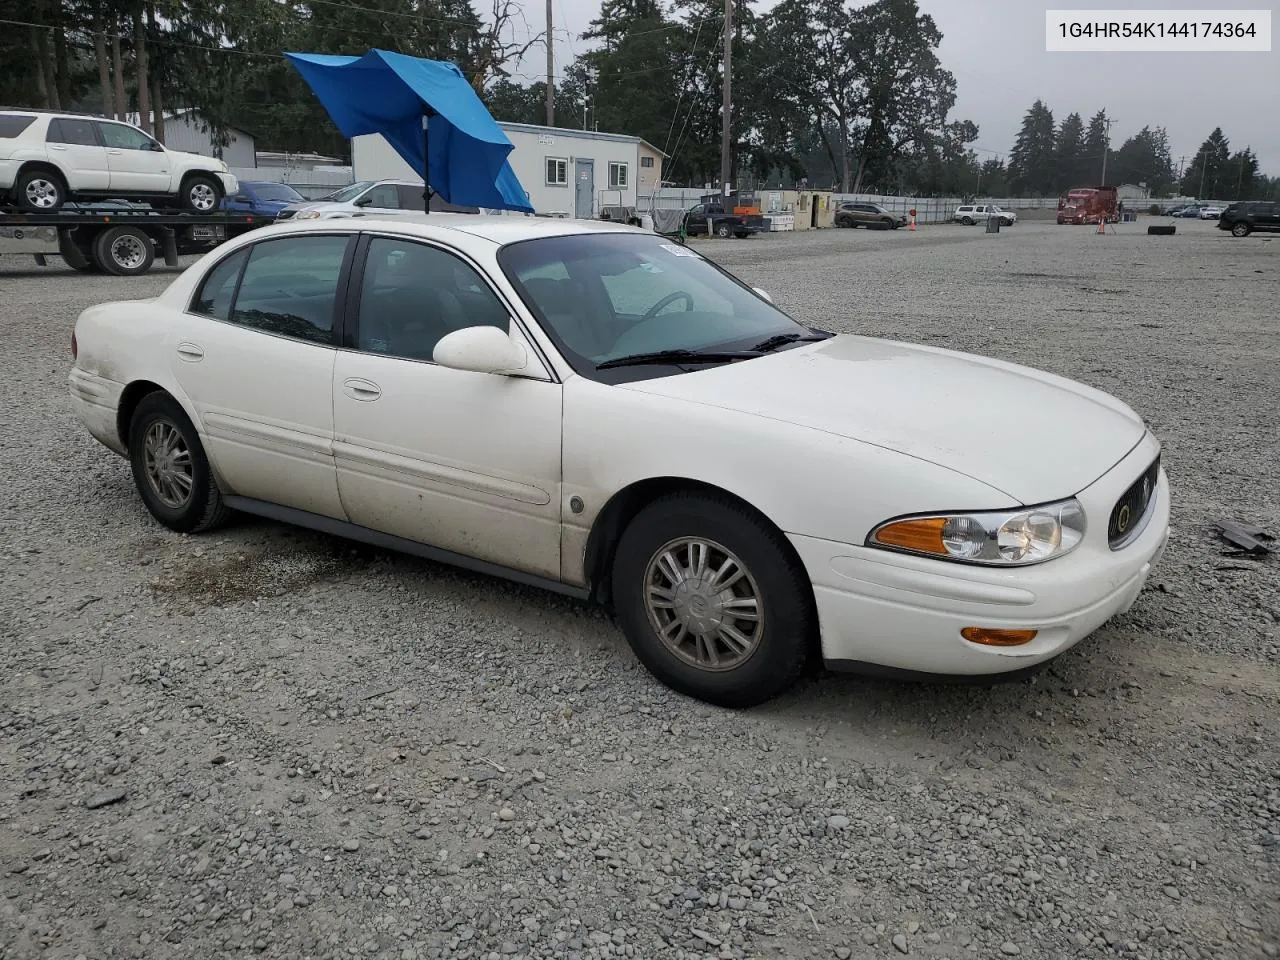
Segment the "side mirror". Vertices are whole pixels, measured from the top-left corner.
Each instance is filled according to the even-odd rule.
[[[753,291],[763,299],[769,303],[773,303],[772,297],[768,293],[766,290],[758,287],[752,287]]]
[[[433,360],[441,366],[480,373],[503,374],[517,373],[525,369],[528,359],[525,348],[512,340],[508,333],[494,326],[482,325],[457,330],[440,339],[433,350]]]
[[[372,202],[372,198],[366,195],[361,197],[354,201],[354,206],[361,207],[369,206]]]

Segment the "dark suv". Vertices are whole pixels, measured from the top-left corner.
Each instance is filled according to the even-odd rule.
[[[865,202],[844,202],[837,209],[834,217],[835,227],[855,228],[860,225],[885,229],[896,229],[907,224],[906,215],[894,214],[878,204]]]
[[[1280,231],[1280,203],[1269,201],[1249,201],[1234,203],[1227,207],[1220,216],[1218,222],[1218,229],[1230,230],[1234,237],[1244,237],[1255,230],[1264,231]]]

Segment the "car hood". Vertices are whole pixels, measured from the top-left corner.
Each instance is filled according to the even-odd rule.
[[[1140,441],[1147,429],[1132,409],[1109,395],[1070,380],[1005,362],[941,349],[850,335],[838,336],[764,357],[690,373],[624,384],[623,389],[713,406],[864,442],[937,464],[977,480],[1027,505],[1074,495],[1100,477]]]

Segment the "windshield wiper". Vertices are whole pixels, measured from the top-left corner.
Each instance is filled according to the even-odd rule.
[[[820,341],[830,338],[833,334],[817,331],[807,333],[789,333],[772,336],[754,345],[751,349],[758,352],[769,352],[791,343]]]
[[[722,362],[760,357],[762,353],[756,350],[728,351],[710,351],[704,352],[685,349],[671,349],[623,356],[606,360],[596,365],[597,370],[633,365],[670,363],[674,364],[687,363]]]

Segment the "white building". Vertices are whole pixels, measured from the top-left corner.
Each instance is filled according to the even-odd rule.
[[[647,196],[660,188],[664,153],[640,137],[592,131],[498,122],[515,147],[508,159],[537,214],[593,219],[608,207],[637,207],[637,196]],[[379,134],[355,137],[352,142],[353,173],[357,180],[397,179],[421,180],[421,171],[414,171]]]
[[[223,159],[231,167],[251,168],[256,166],[255,140],[252,134],[236,128],[229,128],[226,132],[229,142],[224,146],[216,145],[206,120],[194,108],[163,112],[164,142],[169,149]],[[140,116],[135,112],[127,117],[129,122],[138,125]]]

